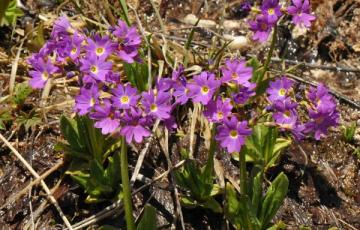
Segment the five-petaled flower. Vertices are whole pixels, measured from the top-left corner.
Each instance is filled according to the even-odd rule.
[[[224,119],[222,124],[217,127],[217,133],[215,137],[215,139],[219,142],[221,147],[225,148],[229,153],[233,153],[240,152],[242,146],[244,145],[246,137],[251,134],[251,130],[247,127],[248,125],[247,121],[243,121],[239,122],[237,118],[233,116],[229,119]]]

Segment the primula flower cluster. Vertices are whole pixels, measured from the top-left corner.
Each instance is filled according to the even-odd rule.
[[[98,34],[88,38],[84,33],[75,29],[66,17],[63,16],[54,22],[53,30],[49,39],[39,52],[33,55],[28,59],[28,63],[35,69],[29,72],[31,79],[29,83],[34,88],[40,89],[44,87],[47,81],[66,72],[69,77],[73,76],[76,72],[80,76],[83,84],[90,83],[95,84],[119,77],[112,71],[113,63],[109,60],[114,57],[125,61],[123,62],[131,63],[138,59],[138,49],[142,40],[134,27],[128,27],[125,23],[120,20],[118,25],[109,30],[109,35],[102,36]],[[79,67],[69,72],[69,68],[74,66]]]
[[[156,121],[160,121],[170,130],[177,128],[175,112],[175,107],[198,104],[203,110],[203,116],[216,127],[216,134],[215,139],[223,149],[230,153],[240,152],[247,136],[251,134],[244,107],[248,103],[256,96],[255,90],[257,85],[252,80],[253,70],[244,60],[236,58],[226,60],[219,70],[209,71],[203,71],[191,77],[186,77],[184,68],[181,64],[168,76],[160,76],[155,80],[155,84],[146,91],[140,92],[122,77],[119,73],[119,63],[131,63],[141,61],[139,57],[139,48],[141,44],[141,39],[135,27],[130,27],[120,20],[117,26],[110,28],[104,36],[96,33],[89,36],[73,27],[66,17],[60,17],[55,23],[50,39],[39,52],[31,56],[28,60],[33,69],[29,73],[31,77],[29,84],[34,88],[43,88],[48,80],[58,76],[77,77],[80,88],[79,94],[75,98],[74,110],[81,116],[87,116],[94,120],[94,126],[100,129],[104,135],[124,136],[128,143],[135,142],[140,143],[147,137],[151,135],[151,129]],[[295,83],[284,76],[270,83],[267,93],[267,98],[270,103],[268,109],[272,112],[274,121],[283,131],[290,131],[298,140],[309,134],[314,134],[316,139],[327,132],[328,128],[337,124],[339,115],[336,109],[336,104],[323,85],[310,89],[307,95],[308,101],[309,120],[304,123],[300,120],[297,110],[299,105],[294,98],[293,87]],[[276,0],[263,3],[261,19],[274,24],[283,13]]]
[[[302,124],[297,111],[299,105],[296,101],[293,90],[294,82],[284,76],[274,81],[270,82],[270,87],[267,89],[268,99],[271,105],[267,109],[272,110],[275,123],[283,130],[289,130],[298,141],[303,138],[308,134],[314,133],[315,139],[319,140],[322,134],[326,134],[329,127],[338,125],[339,114],[336,108],[336,104],[333,98],[323,84],[319,84],[317,88],[311,87],[307,95],[309,103],[307,109],[310,120]]]
[[[263,0],[262,4],[259,10],[257,10],[261,13],[256,16],[255,20],[250,20],[249,22],[250,30],[254,31],[253,40],[261,42],[267,41],[270,34],[273,28],[277,23],[280,18],[283,14],[289,14],[292,18],[292,23],[301,27],[307,27],[307,28],[311,26],[311,21],[315,20],[315,16],[311,14],[309,0],[292,0],[292,4],[287,8],[283,8],[279,2],[279,0]]]

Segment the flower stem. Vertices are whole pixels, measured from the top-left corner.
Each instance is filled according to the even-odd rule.
[[[269,52],[268,51],[267,57],[265,61],[263,73],[262,71],[261,75],[257,80],[257,84],[259,84],[263,79],[268,69],[272,56],[275,47],[277,35],[277,27],[275,24],[274,29],[272,36],[272,39]]]
[[[240,151],[239,154],[239,159],[240,177],[240,191],[241,195],[246,195],[247,191],[247,174],[246,169],[245,152],[247,151]],[[245,146],[242,147],[245,148]]]
[[[132,212],[132,201],[130,188],[129,181],[128,166],[127,149],[127,145],[124,137],[121,137],[121,160],[121,175],[123,191],[124,208],[125,212],[125,217],[127,226],[127,230],[135,230],[135,226],[133,217]]]

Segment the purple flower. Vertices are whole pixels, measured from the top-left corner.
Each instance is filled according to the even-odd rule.
[[[315,139],[319,141],[322,135],[326,135],[327,133],[328,128],[332,126],[337,126],[339,122],[339,113],[335,110],[330,113],[318,112],[311,109],[308,110],[309,113],[309,117],[312,119],[306,123],[305,124],[305,130],[303,130],[307,133],[314,133]]]
[[[334,101],[333,97],[329,94],[328,89],[322,84],[318,84],[317,88],[313,87],[311,87],[307,95],[307,96],[312,103],[316,109],[316,110],[324,113],[329,112],[327,113],[334,111],[336,108],[336,104]]]
[[[254,34],[252,38],[256,41],[263,42],[267,41],[268,37],[272,30],[272,28],[274,24],[268,20],[268,18],[262,15],[258,15],[260,16],[257,16],[255,21],[249,21],[250,29],[251,30],[255,33]]]
[[[246,66],[246,62],[244,60],[240,60],[236,59],[232,60],[229,59],[225,61],[225,66],[221,69],[222,71],[223,76],[221,80],[223,81],[221,82],[235,82],[239,84],[240,85],[248,87],[250,84],[249,80],[251,79],[252,75],[252,68]]]
[[[72,36],[72,39],[70,43],[69,43],[67,48],[69,53],[68,56],[73,60],[77,60],[79,58],[83,41],[84,41],[84,37],[76,33]]]
[[[54,50],[54,46],[50,42],[46,42],[42,48],[40,49],[38,53],[35,53],[33,54],[26,60],[28,64],[30,64],[32,66],[36,66],[39,62],[40,59],[47,59],[47,58]]]
[[[127,84],[124,86],[120,84],[119,84],[117,88],[112,90],[113,95],[111,98],[113,105],[117,108],[124,109],[128,109],[137,105],[138,100],[140,97],[138,94],[137,90],[130,85],[131,84]]]
[[[285,99],[288,95],[290,90],[292,87],[294,83],[293,81],[285,77],[282,77],[276,80],[271,82],[270,83],[268,90],[267,88],[268,98],[269,100],[274,103],[275,101],[280,100],[285,100]]]
[[[264,0],[261,7],[262,14],[265,16],[270,23],[276,23],[276,22],[282,14],[281,10],[281,7],[278,0]]]
[[[233,93],[232,95],[233,99],[236,104],[245,104],[248,100],[251,97],[256,95],[254,89],[256,86],[256,84],[254,83],[250,83],[250,87],[245,87],[241,86],[240,85],[239,90],[237,93]]]
[[[170,116],[171,108],[170,101],[171,97],[169,92],[159,91],[156,96],[153,91],[149,91],[151,92],[145,92],[141,95],[143,95],[142,103],[145,108],[145,112],[149,115],[155,117],[159,119],[168,119]]]
[[[91,77],[96,80],[104,82],[107,74],[111,71],[112,67],[112,62],[107,62],[103,60],[98,58],[94,55],[80,60],[81,64],[80,70],[84,72],[84,74],[85,74]]]
[[[168,78],[162,78],[156,82],[156,89],[163,91],[169,91],[172,87],[173,89],[174,81],[172,79]]]
[[[113,30],[113,35],[114,35],[119,39],[118,46],[116,50],[117,53],[121,59],[128,63],[133,63],[135,60],[138,54],[138,49],[141,43],[141,39],[135,27],[128,27],[125,22],[124,22],[120,20],[118,22],[118,26],[116,26],[114,32]]]
[[[327,89],[323,84],[319,84],[317,88],[311,87],[307,96],[313,105],[308,110],[310,121],[305,124],[305,133],[315,133],[315,139],[319,140],[322,134],[326,135],[329,127],[338,125],[339,121],[339,114],[336,108],[336,104],[333,98],[329,93]]]
[[[58,18],[54,23],[53,29],[51,34],[51,38],[56,39],[62,36],[67,36],[74,33],[75,31],[75,30],[70,23],[67,17],[63,16],[62,16]]]
[[[120,134],[124,136],[128,144],[132,143],[134,139],[137,143],[141,143],[145,137],[147,137],[151,135],[151,133],[148,128],[149,122],[150,121],[146,118],[148,117],[143,117],[142,114],[141,110],[134,109],[128,110],[127,110],[125,114],[122,119],[123,124],[120,131]]]
[[[87,40],[88,46],[87,44],[86,49],[88,53],[88,55],[92,56],[94,55],[102,59],[106,59],[115,49],[114,43],[110,40],[108,36],[104,36],[103,38],[99,35],[98,34],[94,36],[94,40],[93,40],[89,38]]]
[[[244,145],[246,136],[250,135],[251,134],[251,130],[247,128],[247,121],[245,121],[239,122],[236,117],[235,118],[234,116],[229,119],[224,119],[224,123],[218,126],[217,129],[217,133],[215,137],[215,139],[219,142],[220,142],[221,147],[226,148],[229,153],[233,153],[240,152],[242,145]]]
[[[176,104],[180,104],[182,105],[186,103],[190,98],[190,91],[187,87],[187,86],[186,82],[182,83],[183,82],[176,82],[178,83],[174,84],[174,90],[173,95],[175,98],[175,102]]]
[[[98,103],[99,94],[98,89],[96,86],[92,86],[90,89],[84,88],[84,87],[80,89],[80,94],[75,97],[75,111],[77,111],[79,115],[84,115],[88,113],[93,109],[94,105]]]
[[[292,0],[293,5],[289,6],[287,9],[288,12],[291,16],[292,14],[292,22],[296,25],[308,27],[312,26],[311,25],[311,21],[315,20],[316,18],[315,16],[310,13],[310,7],[309,0]]]
[[[51,76],[53,74],[59,71],[59,68],[52,64],[52,63],[49,57],[45,63],[44,59],[41,58],[37,60],[37,63],[33,63],[33,68],[36,70],[29,71],[29,75],[32,77],[29,81],[30,86],[35,89],[39,89],[44,88],[45,85],[48,80]]]
[[[120,75],[121,74],[117,73],[110,71],[106,76],[106,82],[112,84],[116,85],[120,84]]]
[[[218,98],[216,102],[212,100],[209,102],[207,106],[205,112],[204,110],[204,115],[209,121],[214,122],[220,122],[225,119],[227,119],[227,117],[231,115],[231,111],[233,107],[231,104],[231,100],[228,98],[227,97],[224,101],[222,98]]]
[[[186,79],[184,75],[184,67],[183,65],[179,65],[178,68],[173,71],[172,74],[171,78],[173,81],[186,82]]]
[[[114,108],[109,100],[105,100],[104,99],[103,104],[95,104],[94,108],[94,112],[90,114],[90,118],[96,120],[94,127],[102,129],[101,130],[102,134],[106,135],[111,133],[115,131],[120,125],[120,112]]]
[[[186,86],[190,89],[190,94],[193,100],[193,102],[199,102],[206,106],[209,101],[210,101],[213,95],[217,89],[220,85],[220,81],[215,79],[215,75],[214,74],[209,72],[204,71],[197,75],[193,76],[194,83],[190,83]]]
[[[177,128],[177,124],[175,118],[172,116],[170,116],[170,118],[163,120],[163,122],[166,128],[171,131],[171,130],[175,130]]]

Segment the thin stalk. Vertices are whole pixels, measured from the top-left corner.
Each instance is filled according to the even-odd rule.
[[[269,52],[268,52],[266,60],[265,59],[264,69],[261,75],[257,80],[257,84],[259,84],[263,79],[265,75],[268,70],[269,65],[272,57],[273,52],[275,47],[277,34],[277,27],[275,24],[274,29],[274,31],[273,31],[271,44]]]
[[[246,169],[245,152],[247,151],[243,151],[239,152],[239,159],[240,177],[240,191],[241,195],[245,196],[247,192],[247,174]]]
[[[132,201],[130,187],[129,180],[128,167],[127,146],[126,142],[124,137],[121,137],[121,154],[120,158],[121,162],[121,175],[123,191],[124,208],[125,212],[125,218],[127,226],[127,230],[136,230],[133,217],[132,212],[133,214],[132,205]]]
[[[215,139],[216,130],[216,126],[214,123],[211,132],[211,138],[209,151],[208,158],[205,170],[212,173],[212,171],[214,167],[214,156],[217,145],[217,143]]]

